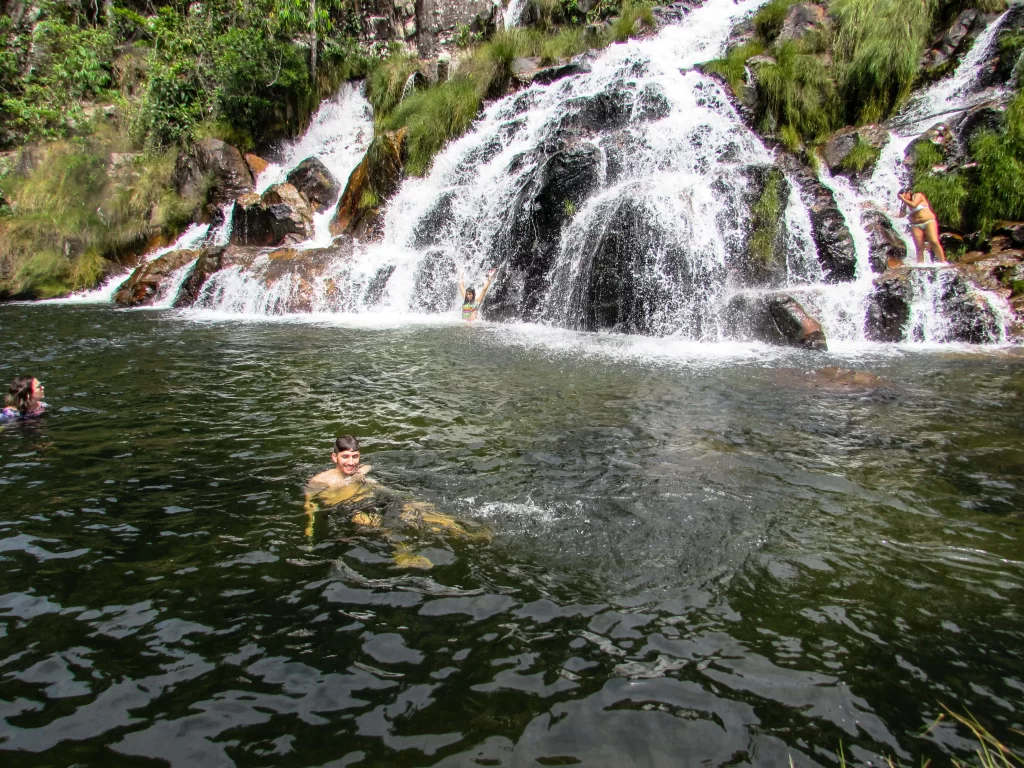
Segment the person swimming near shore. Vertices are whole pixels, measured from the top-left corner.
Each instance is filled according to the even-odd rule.
[[[479,311],[484,301],[497,269],[492,268],[488,271],[487,278],[481,290],[479,297],[477,299],[475,288],[472,287],[466,288],[464,284],[464,274],[460,273],[458,287],[461,298],[463,302],[461,311],[463,320],[470,322],[477,320]]]
[[[360,463],[360,448],[358,440],[351,436],[343,436],[336,439],[331,456],[334,467],[316,475],[307,482],[305,493],[305,509],[308,516],[306,535],[312,538],[318,512],[336,510],[349,514],[352,522],[360,526],[380,529],[387,535],[391,534],[390,525],[402,524],[412,526],[419,530],[456,536],[472,540],[490,541],[490,533],[486,528],[474,529],[463,522],[439,512],[432,504],[405,500],[399,493],[385,487],[367,476],[373,467]],[[433,565],[427,558],[414,554],[409,543],[400,540],[395,547],[394,562],[400,567],[430,569]]]
[[[911,227],[911,233],[915,247],[918,264],[924,262],[924,252],[926,248],[930,249],[933,257],[937,262],[946,263],[944,250],[940,242],[937,218],[927,197],[922,193],[912,191],[909,187],[899,191],[897,195],[904,205],[902,213],[907,214]]]
[[[44,387],[36,377],[28,375],[16,377],[10,385],[8,393],[5,399],[7,405],[0,412],[0,421],[9,421],[17,419],[33,418],[42,415],[48,405],[43,401]]]

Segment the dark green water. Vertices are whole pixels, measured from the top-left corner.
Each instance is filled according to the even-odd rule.
[[[163,312],[116,312],[105,307],[40,305],[0,307],[0,380],[31,371],[45,382],[52,411],[39,423],[0,430],[0,750],[5,765],[548,765],[627,766],[836,764],[835,749],[862,764],[890,754],[907,763],[970,751],[964,732],[945,724],[921,736],[943,705],[970,712],[1019,749],[1024,693],[1024,442],[1024,356],[1010,352],[877,348],[823,356],[465,325],[358,328],[324,324],[201,321]],[[335,514],[306,536],[302,483],[328,465],[330,440],[344,431],[358,434],[378,481],[454,515],[485,522],[495,535],[486,545],[405,529],[406,543],[438,564],[429,572],[395,568],[393,540]],[[830,364],[881,376],[876,386],[844,386],[806,374]]]

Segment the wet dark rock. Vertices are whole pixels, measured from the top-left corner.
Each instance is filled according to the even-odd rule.
[[[455,194],[452,190],[442,194],[418,222],[413,232],[411,244],[415,248],[419,250],[441,243],[450,235],[450,230],[454,222],[452,211]]]
[[[954,341],[978,344],[991,342],[998,338],[1000,325],[998,319],[989,304],[962,271],[954,268],[937,270],[936,278],[941,281],[941,306],[948,323],[949,341]]]
[[[122,285],[114,295],[113,300],[118,306],[127,307],[145,306],[153,303],[159,295],[161,287],[168,277],[200,256],[202,252],[194,250],[181,250],[170,252],[150,262],[140,265]]]
[[[173,304],[175,308],[189,307],[195,304],[200,295],[202,288],[209,276],[221,270],[224,266],[223,259],[224,254],[227,249],[224,245],[203,250],[181,286]]]
[[[1006,105],[999,101],[995,100],[977,106],[949,120],[949,126],[955,137],[959,147],[969,154],[970,147],[973,140],[982,133],[987,131],[1000,133],[1005,129],[1007,120],[1005,111]]]
[[[540,162],[513,203],[511,214],[497,240],[492,263],[506,265],[523,280],[527,306],[514,308],[508,304],[512,297],[509,291],[514,280],[504,280],[493,288],[488,303],[490,314],[529,312],[535,307],[558,246],[563,227],[600,183],[602,153],[595,145],[584,142],[557,152]]]
[[[386,290],[387,284],[396,267],[392,264],[381,267],[370,281],[365,292],[363,301],[366,307],[371,307],[378,305],[383,298]]]
[[[896,343],[903,341],[906,333],[906,327],[909,320],[913,294],[909,269],[905,269],[895,272],[890,272],[876,279],[873,284],[873,290],[868,299],[865,328],[865,336],[869,341]]]
[[[197,142],[178,156],[173,176],[173,183],[178,194],[186,198],[197,198],[206,189],[205,201],[217,204],[229,203],[244,194],[254,190],[252,173],[238,149],[219,139],[207,138]]]
[[[792,40],[801,41],[812,35],[826,35],[830,30],[831,22],[823,6],[810,3],[797,3],[789,8],[781,29],[777,38],[778,43]]]
[[[671,113],[671,106],[666,95],[660,87],[654,84],[648,84],[642,89],[637,98],[633,117],[634,121],[651,122],[665,118]]]
[[[827,340],[819,322],[808,314],[802,305],[788,293],[741,292],[731,297],[726,307],[724,315],[729,336],[743,340],[753,340],[784,346],[796,346],[811,350],[827,350]]]
[[[457,293],[457,266],[451,255],[443,250],[431,250],[424,255],[414,277],[415,287],[409,309],[414,312],[433,313],[440,313],[450,308]]]
[[[319,213],[325,210],[336,201],[341,191],[340,185],[327,168],[319,159],[311,157],[304,160],[287,175],[286,181],[293,186],[304,196],[315,213]]]
[[[887,216],[879,210],[866,210],[861,215],[861,225],[868,235],[870,264],[873,272],[879,274],[883,273],[890,268],[902,266],[907,254],[907,246]]]
[[[800,195],[809,212],[813,237],[826,281],[835,283],[854,280],[856,273],[856,256],[853,239],[847,227],[842,213],[839,209],[832,192],[820,182],[811,170],[790,155],[784,155],[781,161],[782,165],[798,183]]]
[[[549,84],[563,78],[589,72],[591,67],[584,60],[563,60],[553,64],[542,64],[539,56],[529,58],[518,58],[513,61],[512,66],[513,77],[520,85],[541,84]]]
[[[698,0],[679,0],[668,4],[656,6],[651,10],[657,22],[661,25],[678,24],[695,8],[699,7],[702,3]]]
[[[626,90],[610,90],[591,96],[581,96],[565,101],[566,113],[560,122],[560,129],[579,130],[593,132],[605,131],[623,127],[627,124],[632,113],[634,95]]]
[[[1020,33],[1024,32],[1024,5],[1015,2],[1007,12],[985,55],[985,62],[982,66],[975,84],[977,90],[1001,84],[1007,84],[1014,80],[1023,47],[1019,41]]]
[[[617,183],[633,170],[633,159],[646,148],[645,141],[635,132],[626,129],[611,133],[606,133],[601,141],[606,157],[606,185],[611,186]]]
[[[922,58],[921,66],[926,76],[936,77],[948,71],[961,55],[965,52],[976,35],[970,34],[983,24],[979,24],[979,12],[974,9],[969,9],[960,13],[948,29],[932,45]]]
[[[244,195],[237,200],[232,213],[231,244],[244,246],[276,246],[287,242],[296,243],[309,239],[313,235],[312,213],[306,201],[291,184],[273,185],[261,198],[254,193]]]

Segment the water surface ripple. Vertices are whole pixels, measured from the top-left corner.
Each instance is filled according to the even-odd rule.
[[[514,327],[439,324],[372,328],[336,322],[231,322],[159,311],[121,312],[100,306],[17,306],[0,308],[0,380],[31,371],[44,380],[53,409],[42,422],[0,430],[0,747],[6,765],[638,765],[835,765],[839,743],[854,763],[891,755],[911,764],[969,749],[964,733],[946,725],[920,736],[944,704],[970,712],[1019,747],[1024,673],[1022,501],[1024,357],[1012,350],[865,348],[818,356],[752,347],[730,348]],[[387,536],[337,515],[320,520],[308,538],[301,490],[306,477],[327,467],[330,439],[343,431],[358,434],[380,483],[494,531],[489,545],[407,528]],[[401,545],[436,563],[430,571],[397,568],[392,556]],[[877,376],[859,384],[812,373],[833,364]]]

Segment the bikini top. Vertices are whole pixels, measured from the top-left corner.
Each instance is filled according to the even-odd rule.
[[[911,213],[919,212],[928,208],[928,205],[925,203],[920,204],[920,205],[910,208]]]
[[[479,305],[467,302],[462,305],[462,319],[468,321],[475,320]]]

